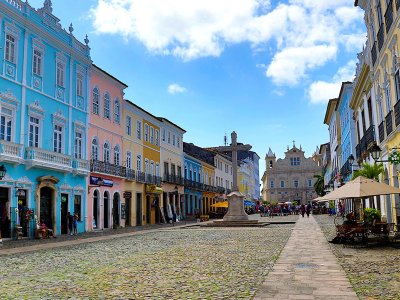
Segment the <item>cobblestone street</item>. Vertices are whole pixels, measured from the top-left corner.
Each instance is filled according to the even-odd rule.
[[[67,298],[108,299],[251,299],[257,289],[273,265],[290,236],[293,225],[273,225],[265,228],[217,229],[179,228],[154,232],[98,242],[12,255],[1,256],[0,275],[0,299],[63,299]]]
[[[339,262],[345,271],[359,298],[362,299],[400,299],[400,250],[397,245],[395,247],[388,245],[380,245],[368,247],[354,247],[344,246],[340,244],[331,244],[331,247]],[[314,217],[319,224],[327,239],[330,240],[337,234],[334,226],[334,218],[327,215],[315,215]]]

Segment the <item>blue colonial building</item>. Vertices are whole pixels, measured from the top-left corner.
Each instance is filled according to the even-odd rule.
[[[67,233],[67,211],[78,214],[78,232],[86,231],[87,209],[86,205],[88,168],[86,140],[88,119],[89,73],[91,64],[89,42],[87,38],[83,44],[74,37],[72,23],[68,32],[62,28],[57,17],[52,14],[52,4],[50,0],[45,0],[42,8],[34,9],[28,3],[17,0],[0,0],[0,137],[0,164],[7,168],[6,176],[0,181],[0,220],[3,237],[11,237],[17,225],[21,226],[25,236],[33,237],[37,222],[42,220],[57,234]]]
[[[201,160],[195,158],[188,153],[184,153],[183,164],[184,162],[184,206],[185,206],[182,210],[185,218],[188,216],[193,216],[196,212],[201,212],[202,194],[202,164]],[[184,142],[184,150],[189,151],[188,150]]]
[[[356,125],[353,119],[353,111],[350,107],[349,104],[351,100],[353,92],[353,84],[350,82],[343,82],[341,88],[337,104],[337,109],[339,113],[340,126],[341,134],[341,144],[338,146],[341,148],[336,150],[341,156],[339,161],[340,165],[340,176],[342,183],[348,182],[352,177],[353,166],[352,166],[354,159],[355,155],[356,137]]]

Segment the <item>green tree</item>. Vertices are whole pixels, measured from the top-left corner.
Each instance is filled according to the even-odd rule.
[[[379,175],[384,172],[384,168],[382,163],[378,164],[377,163],[371,164],[367,163],[363,163],[362,168],[358,170],[355,170],[353,173],[352,179],[354,179],[360,176],[361,176],[378,181],[379,181]]]
[[[324,196],[325,194],[324,175],[322,174],[320,175],[314,175],[314,178],[316,178],[316,180],[314,184],[314,189],[318,196]]]

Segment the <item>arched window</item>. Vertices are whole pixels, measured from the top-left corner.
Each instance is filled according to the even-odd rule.
[[[154,167],[154,161],[151,161],[150,166],[150,173],[153,177],[155,175],[154,170],[155,172]]]
[[[94,160],[99,160],[99,153],[98,146],[98,142],[96,138],[93,138],[92,143],[91,149],[92,149],[91,155],[91,159]]]
[[[104,118],[109,119],[110,119],[110,97],[108,93],[105,93],[104,98]]]
[[[120,108],[118,99],[116,98],[114,101],[114,122],[119,124],[120,122]]]
[[[97,87],[96,86],[93,90],[92,101],[92,113],[98,115],[99,115],[99,91]]]
[[[146,175],[149,174],[149,163],[148,159],[145,159],[145,173]]]
[[[120,150],[118,145],[117,144],[114,148],[114,165],[120,166],[118,165],[120,165]]]
[[[129,150],[126,154],[126,166],[128,169],[132,169],[132,155],[130,151]]]
[[[104,162],[109,163],[110,161],[110,146],[108,142],[106,142],[105,144],[104,142],[103,151],[103,160]]]
[[[156,176],[160,177],[160,168],[159,163],[156,163]]]
[[[137,171],[140,172],[141,172],[142,169],[140,168],[142,167],[141,162],[142,164],[141,156],[139,155],[137,155]]]

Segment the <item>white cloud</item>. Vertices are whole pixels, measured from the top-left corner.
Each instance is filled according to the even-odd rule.
[[[339,69],[330,82],[326,81],[319,81],[313,82],[310,86],[308,90],[308,95],[311,103],[315,104],[322,103],[324,104],[328,102],[328,100],[333,98],[337,98],[339,94],[342,82],[347,81],[353,81],[356,67],[356,60],[351,60],[343,67]]]
[[[168,89],[168,93],[173,94],[179,93],[183,93],[187,91],[187,89],[186,88],[181,86],[178,84],[174,83],[169,85],[167,91]]]
[[[145,0],[98,0],[97,5],[90,9],[94,27],[98,33],[118,34],[127,39],[136,38],[151,52],[163,55],[172,55],[186,61],[209,56],[218,57],[230,45],[245,42],[249,42],[254,50],[274,41],[272,62],[265,62],[268,65],[266,75],[278,84],[296,84],[312,70],[325,64],[336,57],[342,45],[348,50],[358,43],[362,34],[353,25],[363,21],[361,10],[353,7],[352,2],[347,0],[289,0],[272,8],[270,0]],[[346,36],[346,43],[342,42],[341,36]],[[288,72],[290,77],[286,81]]]

